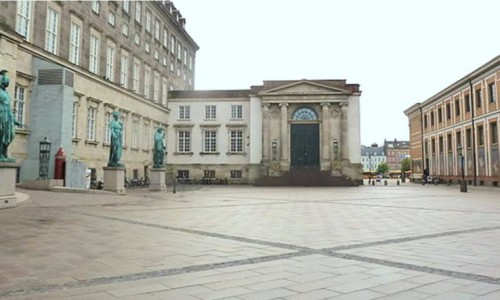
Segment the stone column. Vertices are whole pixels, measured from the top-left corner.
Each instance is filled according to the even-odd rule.
[[[322,159],[325,160],[329,160],[332,152],[333,151],[332,147],[332,143],[330,129],[330,124],[329,110],[330,104],[328,103],[321,103],[322,109],[322,121],[321,125],[322,129]]]
[[[162,191],[166,190],[166,169],[164,168],[152,168],[150,171],[151,178],[150,179],[149,191]]]
[[[0,162],[0,209],[13,207],[17,206],[17,201],[15,193],[16,179],[16,170],[19,164],[12,162]]]
[[[341,113],[340,112],[341,122],[341,140],[338,142],[340,143],[339,148],[339,156],[341,160],[348,159],[348,146],[349,142],[348,133],[349,130],[348,125],[348,116],[347,112],[348,108],[348,103],[346,102],[344,103],[340,103]]]
[[[124,186],[125,180],[125,168],[119,167],[103,167],[104,173],[104,178],[103,176],[104,184],[103,189],[109,191],[114,192],[121,195],[125,195],[126,191]]]
[[[288,139],[288,103],[280,103],[281,113],[280,115],[281,119],[281,138],[280,136],[281,144],[280,146],[281,150],[281,160],[283,161],[287,161],[289,157],[288,152],[289,154]]]
[[[270,159],[270,136],[269,115],[269,103],[268,105],[267,103],[262,105],[263,115],[263,144],[263,148],[262,157],[264,161],[269,161]]]

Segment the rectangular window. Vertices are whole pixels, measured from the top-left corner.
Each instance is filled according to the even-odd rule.
[[[25,124],[25,107],[26,103],[25,92],[25,88],[21,86],[17,85],[15,87],[14,94],[14,98],[15,120],[21,124]],[[17,125],[15,125],[19,128],[21,128],[21,126]]]
[[[242,119],[242,105],[231,105],[231,119]]]
[[[115,25],[115,17],[116,19],[115,13],[110,11],[108,15],[108,23],[114,27]]]
[[[127,129],[128,129],[126,123],[127,125],[127,120],[125,116],[124,115],[120,115],[120,120],[122,123],[122,145],[124,146],[126,145]]]
[[[149,150],[150,146],[150,128],[149,124],[144,124],[143,129],[144,130],[143,135],[143,149],[145,149]]]
[[[70,46],[69,61],[77,65],[81,64],[80,63],[80,55],[81,33],[81,24],[72,21],[70,27]]]
[[[231,170],[230,173],[230,178],[233,179],[241,179],[242,177],[242,171],[240,170]]]
[[[100,11],[100,2],[97,0],[93,0],[92,3],[92,9],[95,13],[99,13]]]
[[[189,120],[190,118],[190,106],[179,106],[179,119],[182,120]]]
[[[135,3],[135,21],[138,21],[136,22],[141,23],[141,7],[142,9],[141,5],[142,5],[140,1],[134,1]]]
[[[477,134],[478,142],[478,146],[484,146],[484,127],[481,125],[480,124],[477,128]]]
[[[446,105],[446,116],[447,120],[451,119],[451,107],[449,103],[447,104]]]
[[[177,178],[182,179],[189,179],[189,170],[178,170],[177,173]]]
[[[496,87],[495,83],[492,83],[488,84],[488,90],[489,102],[492,103],[496,102]]]
[[[140,37],[138,33],[135,33],[134,39],[134,43],[139,46],[140,44]]]
[[[131,12],[130,11],[130,0],[122,0],[122,4],[123,10],[127,13]]]
[[[178,152],[187,153],[185,152],[190,152],[191,136],[191,132],[189,131],[178,131]]]
[[[490,123],[490,138],[491,144],[497,144],[498,142],[498,131],[497,122],[494,122]]]
[[[215,178],[216,176],[215,177],[216,173],[215,170],[204,170],[204,178]]]
[[[464,99],[465,103],[466,111],[468,113],[470,113],[471,109],[471,107],[470,98],[468,94],[466,95],[465,96],[465,101]]]
[[[471,148],[472,146],[472,132],[470,128],[466,129],[466,146],[467,148]]]
[[[114,76],[115,70],[114,66],[116,49],[115,50],[115,45],[108,42],[107,52],[106,69],[106,75],[107,79],[113,82],[114,82]]]
[[[145,28],[146,32],[151,32],[151,25],[152,19],[151,21],[152,16],[150,11],[147,10],[146,13]]]
[[[163,106],[167,106],[168,96],[168,82],[166,78],[163,78],[162,83],[162,102]]]
[[[423,118],[424,128],[427,128],[428,126],[427,115],[424,115]]]
[[[171,37],[170,50],[171,53],[175,55],[175,51],[176,39],[174,35],[172,33]]]
[[[243,131],[239,130],[234,130],[236,131],[230,131],[230,152],[234,152],[239,153],[243,152]]]
[[[447,135],[447,148],[448,152],[451,152],[452,150],[452,135],[451,133]]]
[[[461,136],[461,132],[456,132],[456,138],[457,148],[460,144],[460,146],[463,146],[463,144]]]
[[[96,117],[97,109],[92,107],[88,107],[87,116],[87,135],[86,139],[90,141],[95,141],[95,137],[96,137],[95,133],[96,129]]]
[[[456,116],[460,116],[460,101],[461,100],[457,99],[455,101],[455,110]]]
[[[122,50],[121,60],[120,73],[120,83],[124,88],[128,88],[128,63],[129,59],[128,56],[128,52],[124,50]]]
[[[16,30],[20,35],[24,36],[27,41],[30,41],[31,19],[31,14],[33,1],[29,1],[23,0],[25,1],[17,1],[17,5],[16,26]]]
[[[481,94],[481,89],[478,89],[475,91],[476,105],[477,108],[481,108],[481,101],[482,103]]]
[[[132,148],[137,148],[140,146],[138,145],[139,139],[139,124],[138,120],[134,120],[132,124]]]
[[[149,67],[147,66],[145,66],[144,79],[144,95],[146,99],[150,99],[150,87],[151,71]]]
[[[145,51],[146,53],[150,53],[150,44],[151,43],[147,42],[145,44]]]
[[[216,106],[214,105],[206,105],[205,108],[205,119],[210,120],[215,120],[216,118]]]
[[[156,40],[160,41],[160,36],[161,32],[160,25],[160,21],[157,19],[155,19],[155,30],[154,35]]]
[[[442,123],[442,108],[440,108],[442,107],[438,108],[438,123]]]
[[[134,59],[133,69],[132,80],[132,84],[133,82],[132,88],[135,93],[139,93],[139,86],[140,62],[135,60]]]
[[[110,144],[111,142],[111,131],[109,127],[109,126],[113,119],[112,113],[110,112],[106,112],[105,117],[105,127],[104,133],[105,131],[104,138],[104,143],[106,144]]]
[[[434,126],[435,122],[434,114],[433,110],[431,113],[430,111],[430,116],[431,126]]]
[[[168,31],[165,27],[163,30],[163,46],[168,49]]]
[[[153,100],[156,104],[157,103],[159,102],[160,90],[160,74],[156,72],[155,72],[154,76],[153,89]]]
[[[46,33],[46,37],[45,50],[46,50],[51,53],[56,54],[57,54],[58,39],[57,34],[58,36],[58,30],[59,16],[58,12],[57,12],[50,7],[49,6],[47,13]]]
[[[99,74],[99,62],[100,44],[100,40],[99,36],[96,35],[91,33],[90,41],[89,62],[89,71],[96,74]]]
[[[73,104],[72,115],[72,138],[77,138],[78,120],[78,111],[79,101],[78,103],[79,98],[75,96],[75,100]]]
[[[436,143],[435,138],[432,138],[431,141],[431,150],[432,152],[430,153],[435,154],[436,152]]]
[[[210,153],[216,152],[217,150],[217,132],[213,130],[207,130],[203,131],[203,152]]]
[[[442,153],[444,152],[444,141],[443,136],[439,136],[438,143],[439,141],[439,152]]]
[[[122,25],[122,33],[123,35],[128,37],[129,33],[129,29],[128,24],[124,23]]]

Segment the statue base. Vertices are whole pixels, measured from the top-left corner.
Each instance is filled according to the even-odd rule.
[[[16,181],[16,171],[19,165],[14,162],[0,162],[0,209],[16,207],[17,205],[17,201],[15,193]]]
[[[125,168],[119,167],[103,167],[104,173],[103,179],[104,181],[103,190],[110,191],[120,195],[126,195],[126,190],[124,185],[125,183]]]
[[[166,190],[166,169],[162,168],[152,168],[150,171],[151,178],[150,179],[149,191],[162,191]]]

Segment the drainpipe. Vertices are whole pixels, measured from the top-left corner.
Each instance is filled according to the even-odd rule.
[[[472,79],[469,78],[470,99],[471,103],[471,117],[472,133],[472,137],[473,167],[473,178],[474,178],[473,182],[474,186],[477,186],[477,171],[476,152],[476,132],[474,119],[475,117],[475,111],[474,109],[475,105],[473,96],[474,96],[472,83]]]

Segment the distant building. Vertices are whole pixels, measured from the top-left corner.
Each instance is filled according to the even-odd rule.
[[[390,141],[384,140],[384,150],[386,157],[386,161],[389,167],[389,171],[397,171],[401,170],[401,161],[406,158],[410,158],[410,148],[409,141],[399,141],[395,138],[394,141]]]
[[[363,172],[377,172],[378,166],[382,163],[386,163],[386,157],[384,147],[380,147],[375,143],[370,146],[371,147],[362,146],[361,151],[361,158],[363,166]]]
[[[500,107],[498,98],[500,79],[500,55],[491,60],[444,89],[435,95],[421,103],[417,103],[404,111],[409,119],[410,138],[413,170],[414,174],[422,174],[424,169],[428,169],[431,175],[447,180],[457,181],[461,180],[462,172],[461,157],[464,156],[464,176],[466,180],[473,184],[497,186],[500,180],[500,158],[498,125],[500,121]]]

